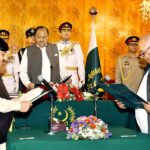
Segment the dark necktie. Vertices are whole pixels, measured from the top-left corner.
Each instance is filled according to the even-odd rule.
[[[147,101],[150,102],[150,69],[148,70],[147,83]],[[148,134],[150,134],[150,114],[148,112]]]

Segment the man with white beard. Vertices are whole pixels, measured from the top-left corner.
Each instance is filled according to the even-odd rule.
[[[12,120],[13,112],[14,111],[27,112],[31,106],[32,104],[26,100],[20,102],[17,98],[15,99],[10,100],[10,98],[3,82],[1,78],[2,75],[6,72],[6,68],[7,60],[5,51],[9,50],[8,49],[8,46],[6,42],[0,38],[0,150],[5,150],[6,148],[6,143],[7,133],[9,129]]]

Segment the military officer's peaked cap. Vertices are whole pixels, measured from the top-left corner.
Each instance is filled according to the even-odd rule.
[[[5,51],[3,52],[8,51],[9,47],[8,49],[8,45],[1,37],[0,40],[0,51]]]
[[[25,32],[27,33],[25,33],[27,38],[30,36],[34,36],[35,34],[35,28],[30,28]]]
[[[62,23],[59,27],[59,31],[61,31],[63,29],[72,29],[72,24],[68,22],[66,22]]]
[[[5,30],[0,30],[0,38],[5,39],[9,38],[9,33],[10,35],[9,31]]]
[[[125,42],[128,46],[130,42],[131,43],[137,44],[140,39],[139,37],[135,36],[131,36],[129,37],[125,40]]]

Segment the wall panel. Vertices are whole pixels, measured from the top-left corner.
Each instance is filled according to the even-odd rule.
[[[140,36],[146,33],[150,33],[150,21],[146,24],[143,23],[141,19],[141,14],[139,10],[139,6],[142,0],[119,0],[121,1],[115,0],[6,0],[1,0],[0,6],[1,10],[0,17],[0,29],[5,29],[9,30],[11,34],[9,42],[10,48],[12,51],[16,51],[20,48],[25,46],[25,38],[24,34],[26,29],[30,27],[35,27],[39,25],[44,25],[48,27],[50,31],[49,42],[55,42],[59,40],[58,31],[59,24],[65,21],[70,21],[73,25],[73,30],[72,39],[81,43],[85,57],[86,58],[88,47],[90,32],[91,17],[88,12],[90,7],[94,6],[98,9],[98,13],[95,19],[96,30],[98,47],[101,61],[102,71],[104,75],[109,74],[114,79],[114,73],[116,60],[117,56],[127,53],[127,49],[124,43],[125,39],[129,36],[134,35]]]

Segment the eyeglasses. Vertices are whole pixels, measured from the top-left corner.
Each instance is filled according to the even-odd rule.
[[[149,49],[150,49],[150,47],[149,47],[145,50],[141,50],[140,54],[139,52],[139,57],[144,58],[144,57]]]

